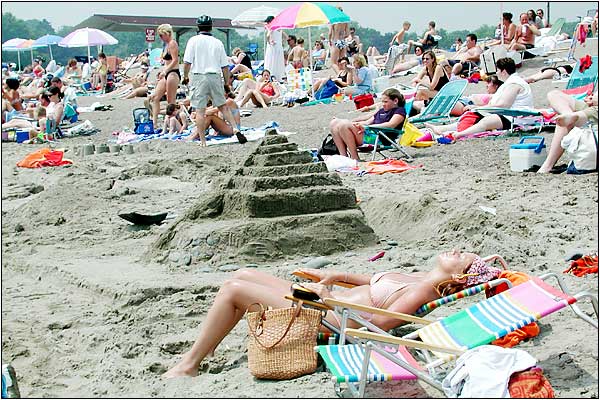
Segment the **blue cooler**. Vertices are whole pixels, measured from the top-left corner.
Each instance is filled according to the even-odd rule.
[[[544,143],[544,138],[541,136],[525,136],[521,138],[520,143],[511,145],[509,152],[509,155],[511,170],[517,172],[521,172],[530,168],[535,165],[541,166],[544,162],[546,158],[546,146]],[[532,142],[527,143],[525,142],[529,140]]]
[[[21,143],[27,140],[29,140],[29,131],[25,130],[17,130],[15,135],[17,144],[18,143]]]

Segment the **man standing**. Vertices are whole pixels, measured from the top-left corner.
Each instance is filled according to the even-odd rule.
[[[212,100],[212,105],[218,108],[232,128],[235,135],[240,143],[246,143],[247,139],[240,131],[232,114],[226,103],[224,87],[224,82],[229,82],[230,75],[227,56],[222,43],[211,35],[213,22],[211,16],[203,15],[197,19],[198,34],[188,40],[184,55],[184,71],[183,84],[190,82],[189,73],[192,72],[191,83],[191,96],[190,103],[196,110],[196,125],[197,133],[200,137],[202,145],[206,145],[205,133],[202,129],[205,125],[205,114],[208,98]],[[220,71],[223,75],[224,81],[222,81]]]
[[[448,60],[448,64],[452,67],[452,76],[457,77],[460,75],[462,71],[468,71],[478,66],[480,62],[480,57],[482,53],[482,49],[477,44],[477,35],[471,33],[466,36],[466,46],[461,47],[457,52],[453,60]]]

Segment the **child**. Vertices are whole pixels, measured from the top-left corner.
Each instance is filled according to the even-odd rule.
[[[178,105],[174,104],[168,104],[166,109],[166,113],[164,121],[163,133],[176,134],[180,134],[184,129],[184,122],[182,122]],[[187,125],[187,121],[185,119],[185,125]]]
[[[291,62],[294,69],[299,69],[303,67],[306,61],[308,61],[308,52],[303,48],[304,40],[303,38],[298,38],[296,46],[293,48],[288,56],[288,62]]]
[[[53,137],[46,132],[47,121],[46,114],[46,108],[40,105],[35,109],[35,113],[38,125],[38,128],[33,127],[29,132],[29,143],[35,143],[39,141],[44,142],[42,141],[49,140],[53,140]]]

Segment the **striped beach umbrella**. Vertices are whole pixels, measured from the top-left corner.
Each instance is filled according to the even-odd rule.
[[[113,45],[118,43],[118,40],[111,35],[101,30],[93,28],[81,28],[71,33],[61,40],[58,44],[61,47],[87,47],[88,51],[88,62],[91,62],[90,46],[94,46]]]
[[[12,39],[5,41],[7,42],[2,43],[2,51],[15,51],[17,52],[18,60],[18,70],[21,70],[21,68],[20,53],[21,49],[17,47],[17,46],[26,41],[26,39],[18,38],[14,38]]]

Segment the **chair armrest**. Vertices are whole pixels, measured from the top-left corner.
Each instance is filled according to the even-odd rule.
[[[402,130],[394,129],[395,128],[379,127],[373,127],[368,125],[364,127],[366,131],[380,132],[394,134],[398,134],[403,132]]]
[[[399,338],[391,335],[386,335],[355,329],[348,328],[344,331],[346,335],[364,339],[409,347],[424,349],[457,355],[464,353],[464,350],[440,346],[432,345],[416,340]]]
[[[473,111],[480,112],[495,114],[499,114],[504,115],[517,117],[522,116],[539,116],[542,114],[537,111],[533,111],[513,109],[502,108],[490,107],[481,107],[473,110]]]
[[[315,308],[326,311],[332,310],[332,308],[322,303],[313,301],[300,299],[291,295],[285,295],[284,298],[291,301],[295,303],[301,302],[302,300],[303,304],[308,305]]]
[[[409,314],[401,313],[394,312],[383,309],[343,301],[331,298],[326,298],[322,300],[326,305],[333,308],[334,306],[346,308],[355,311],[361,311],[393,318],[401,320],[408,322],[416,323],[426,325],[435,322],[424,318],[417,317]]]

